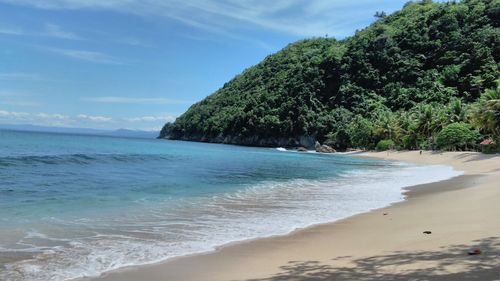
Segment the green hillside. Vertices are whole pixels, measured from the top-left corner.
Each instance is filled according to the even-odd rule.
[[[483,137],[498,138],[500,101],[497,81],[500,76],[500,0],[470,0],[453,3],[434,3],[430,1],[409,2],[399,11],[388,16],[380,16],[375,23],[342,41],[326,38],[308,39],[293,43],[237,76],[207,98],[193,105],[172,124],[166,124],[159,137],[175,139],[266,146],[312,146],[316,140],[329,143],[338,148],[357,147],[373,148],[381,139],[393,146],[412,149],[436,147],[458,149],[473,145]],[[457,122],[476,135],[473,139],[452,147],[436,141],[443,128]]]

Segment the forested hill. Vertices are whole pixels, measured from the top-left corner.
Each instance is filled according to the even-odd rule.
[[[415,148],[431,145],[442,128],[450,123],[473,124],[484,135],[495,135],[489,126],[479,124],[479,116],[472,116],[473,109],[479,104],[479,98],[488,88],[498,95],[497,81],[500,76],[500,0],[469,0],[452,3],[434,3],[430,1],[409,2],[399,11],[387,16],[379,12],[376,22],[352,36],[341,41],[328,38],[314,38],[293,43],[237,76],[207,98],[193,105],[173,123],[164,125],[160,137],[176,139],[267,146],[312,146],[315,140],[327,141],[339,148],[373,146],[382,139],[390,140],[398,147]]]

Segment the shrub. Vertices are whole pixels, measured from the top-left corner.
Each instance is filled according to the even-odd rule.
[[[439,133],[437,137],[436,141],[438,148],[446,150],[465,150],[469,147],[473,147],[476,143],[480,136],[479,132],[473,129],[470,124],[459,122],[461,123],[453,123],[443,128]]]
[[[486,154],[492,154],[500,152],[500,145],[498,144],[491,144],[493,145],[483,146],[482,148],[482,152]]]
[[[392,149],[395,145],[395,144],[392,140],[388,139],[384,139],[386,140],[381,140],[377,143],[376,148],[379,151],[384,151],[390,149]]]
[[[491,154],[495,153],[500,152],[500,146],[499,139],[495,140],[494,140],[490,138],[485,140],[487,141],[487,143],[481,142],[481,148],[482,152],[487,154]]]
[[[419,145],[419,149],[430,150],[435,150],[436,148],[436,142],[434,137],[428,137],[428,138],[420,140]]]
[[[329,133],[325,142],[323,143],[336,148],[334,149],[338,150],[342,151],[351,146],[348,132],[344,129],[339,129],[339,130],[333,133]]]
[[[347,125],[347,130],[349,135],[350,141],[353,146],[359,148],[366,148],[372,145],[373,129],[374,131],[373,125],[371,121],[358,115]]]

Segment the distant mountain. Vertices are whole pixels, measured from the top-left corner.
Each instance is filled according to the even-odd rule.
[[[112,130],[108,130],[85,128],[56,127],[46,126],[41,126],[26,124],[0,124],[0,129],[12,130],[21,131],[40,132],[53,133],[76,134],[90,135],[105,136],[124,137],[131,138],[156,138],[160,132],[157,131],[150,131],[134,130],[124,129]]]
[[[473,105],[487,89],[496,89],[496,80],[500,78],[500,2],[496,0],[467,0],[450,2],[423,0],[407,2],[402,10],[387,16],[380,12],[376,14],[377,20],[368,27],[341,41],[330,38],[313,38],[293,43],[237,76],[211,95],[193,105],[173,123],[166,124],[160,133],[161,138],[262,146],[313,146],[316,141],[332,143],[336,148],[357,147],[374,147],[380,140],[388,140],[399,148],[411,149],[434,146],[435,135],[452,122],[471,122],[479,117],[469,116],[475,112],[485,111]],[[479,124],[474,125],[487,137],[494,132]]]

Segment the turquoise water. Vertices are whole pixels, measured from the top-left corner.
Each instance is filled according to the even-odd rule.
[[[442,166],[424,167],[338,155],[290,152],[271,148],[251,148],[225,145],[172,141],[4,131],[0,132],[0,280],[65,280],[85,276],[94,276],[119,267],[157,262],[173,257],[212,250],[216,247],[230,242],[287,233],[297,228],[335,220],[402,200],[402,187],[445,179],[459,174],[450,168]]]

